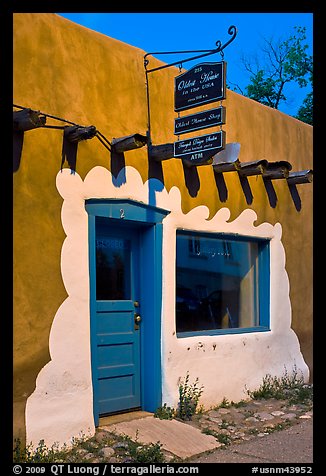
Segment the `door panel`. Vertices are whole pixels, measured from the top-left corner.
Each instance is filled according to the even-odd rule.
[[[140,391],[140,326],[135,326],[135,301],[139,301],[139,235],[136,229],[112,226],[109,220],[101,218],[96,223],[96,336],[96,352],[99,414],[101,415],[140,407],[141,398]]]

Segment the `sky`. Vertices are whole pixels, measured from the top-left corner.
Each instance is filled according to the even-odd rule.
[[[276,41],[285,39],[294,33],[294,26],[306,27],[306,43],[308,47],[307,54],[313,54],[313,13],[307,13],[170,13],[66,13],[56,12],[74,22],[101,33],[142,49],[147,52],[214,49],[219,39],[224,45],[231,37],[228,33],[229,26],[233,25],[237,27],[237,35],[233,42],[224,49],[224,59],[227,63],[227,73],[226,78],[228,86],[239,85],[243,91],[250,80],[241,60],[242,56],[252,58],[265,46],[264,38],[268,40],[272,38]],[[286,114],[295,115],[310,89],[297,87],[293,85],[287,91],[287,102],[279,106],[280,110]],[[185,63],[183,67],[187,69],[201,62],[210,61],[222,61],[219,53],[205,58]],[[159,59],[167,63],[178,61],[193,55],[176,55],[154,55]]]

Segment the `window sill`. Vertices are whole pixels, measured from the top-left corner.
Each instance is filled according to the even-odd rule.
[[[208,336],[236,334],[250,333],[259,332],[267,332],[272,330],[269,327],[257,326],[258,327],[242,328],[215,329],[209,330],[197,331],[177,332],[176,334],[177,338],[183,338],[201,336]]]

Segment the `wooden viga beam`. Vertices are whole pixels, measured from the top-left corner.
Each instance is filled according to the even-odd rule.
[[[240,166],[240,162],[238,158],[240,150],[240,143],[228,143],[223,150],[214,155],[213,158],[212,166],[215,173],[220,173],[234,171],[238,170]]]
[[[253,161],[240,163],[238,170],[238,172],[241,177],[245,177],[255,175],[261,175],[265,173],[268,163],[268,161],[264,159],[260,159],[260,160]]]
[[[131,135],[118,138],[113,138],[112,142],[111,143],[112,151],[119,153],[122,153],[131,150],[143,147],[147,144],[148,140],[147,136],[136,133],[136,134]]]
[[[149,158],[153,160],[158,162],[170,159],[174,157],[174,144],[172,143],[164,143],[166,144],[156,145],[155,146],[151,145],[148,146],[148,150]]]
[[[35,111],[29,108],[25,108],[19,111],[13,111],[13,131],[26,131],[34,129],[40,127],[44,126],[46,123],[46,116],[41,115],[40,111]]]
[[[91,126],[83,127],[75,125],[76,126],[66,126],[64,129],[64,136],[69,142],[73,142],[74,143],[93,138],[96,135],[97,131],[95,126]]]
[[[302,184],[307,183],[311,183],[313,180],[313,170],[311,169],[307,169],[309,170],[305,170],[294,172],[290,172],[287,178],[287,183],[290,185]]]
[[[275,180],[276,179],[287,179],[289,175],[289,171],[292,169],[292,165],[289,162],[285,161],[277,161],[275,162],[269,162],[268,161],[267,166],[262,175],[263,175],[263,179]]]

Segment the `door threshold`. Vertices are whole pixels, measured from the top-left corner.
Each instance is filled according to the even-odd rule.
[[[144,418],[149,416],[153,416],[153,413],[152,413],[145,411],[137,410],[139,411],[134,411],[123,413],[105,416],[99,418],[99,423],[98,428],[105,426],[113,425],[117,423],[139,419]]]

